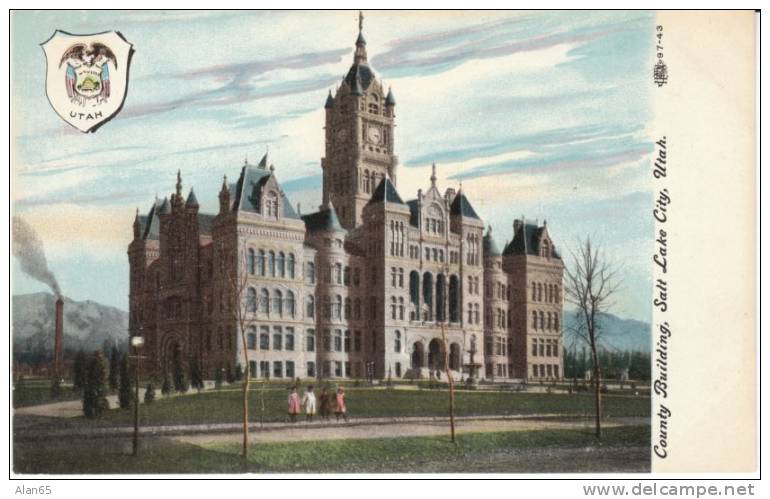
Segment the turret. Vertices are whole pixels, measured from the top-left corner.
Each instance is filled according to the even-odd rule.
[[[229,188],[227,184],[227,179],[226,174],[223,178],[223,183],[221,189],[219,193],[219,200],[220,204],[219,213],[222,214],[229,212],[230,202],[230,193]]]

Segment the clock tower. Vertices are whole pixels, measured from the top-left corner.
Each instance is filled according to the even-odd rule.
[[[360,225],[363,208],[368,202],[372,194],[384,177],[388,175],[395,186],[398,157],[394,154],[395,98],[390,90],[386,91],[377,79],[367,60],[366,43],[362,33],[363,15],[359,13],[359,32],[355,46],[354,61],[333,97],[330,91],[325,104],[326,117],[325,128],[325,156],[322,160],[323,180],[323,204],[332,203],[343,227],[350,230]]]

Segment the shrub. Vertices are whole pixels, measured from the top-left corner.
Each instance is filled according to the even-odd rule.
[[[104,414],[109,408],[109,404],[106,398],[107,390],[107,365],[104,357],[101,351],[97,350],[89,360],[86,379],[86,384],[83,391],[83,407],[84,415],[88,418],[97,418]]]
[[[147,404],[151,404],[155,399],[155,391],[153,383],[149,383],[146,388],[146,390],[144,396],[144,403]]]
[[[173,386],[171,383],[170,378],[168,373],[164,373],[163,383],[162,384],[161,388],[161,392],[163,396],[167,396],[170,395],[173,390]]]

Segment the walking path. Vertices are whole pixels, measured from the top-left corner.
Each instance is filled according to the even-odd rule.
[[[269,431],[250,430],[249,437],[251,443],[287,442],[350,439],[365,439],[449,435],[449,421],[429,418],[404,418],[412,421],[389,422],[385,421],[367,421],[363,423],[307,425],[298,423],[294,425],[282,423],[280,428],[274,428]],[[554,429],[592,429],[592,421],[580,419],[522,417],[518,418],[504,417],[470,418],[456,418],[456,434],[507,431],[520,431]],[[203,446],[225,443],[242,443],[242,433],[222,433],[190,434],[177,435],[171,438],[178,441]],[[604,428],[631,425],[640,425],[649,424],[649,418],[616,418],[603,422]]]
[[[449,424],[448,417],[404,417],[400,418],[370,418],[352,419],[348,422],[321,421],[289,423],[285,422],[250,423],[249,430],[253,441],[281,441],[349,438],[372,438],[407,435],[428,435],[446,432]],[[591,418],[573,417],[555,414],[536,415],[476,416],[455,417],[458,429],[476,431],[499,431],[507,429],[590,428],[593,424]],[[32,441],[71,438],[92,438],[125,437],[133,435],[133,426],[98,427],[85,424],[70,427],[46,428],[37,427],[32,431],[25,431],[21,426],[13,438],[18,441]],[[224,441],[238,441],[242,428],[242,423],[220,423],[212,424],[140,426],[141,436],[183,436],[189,438],[212,439]],[[609,426],[650,424],[649,418],[639,417],[606,418],[602,424]]]

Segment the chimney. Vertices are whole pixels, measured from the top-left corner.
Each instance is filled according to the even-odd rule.
[[[57,297],[55,304],[55,332],[54,353],[53,374],[55,378],[61,377],[63,365],[63,300],[61,297]]]

